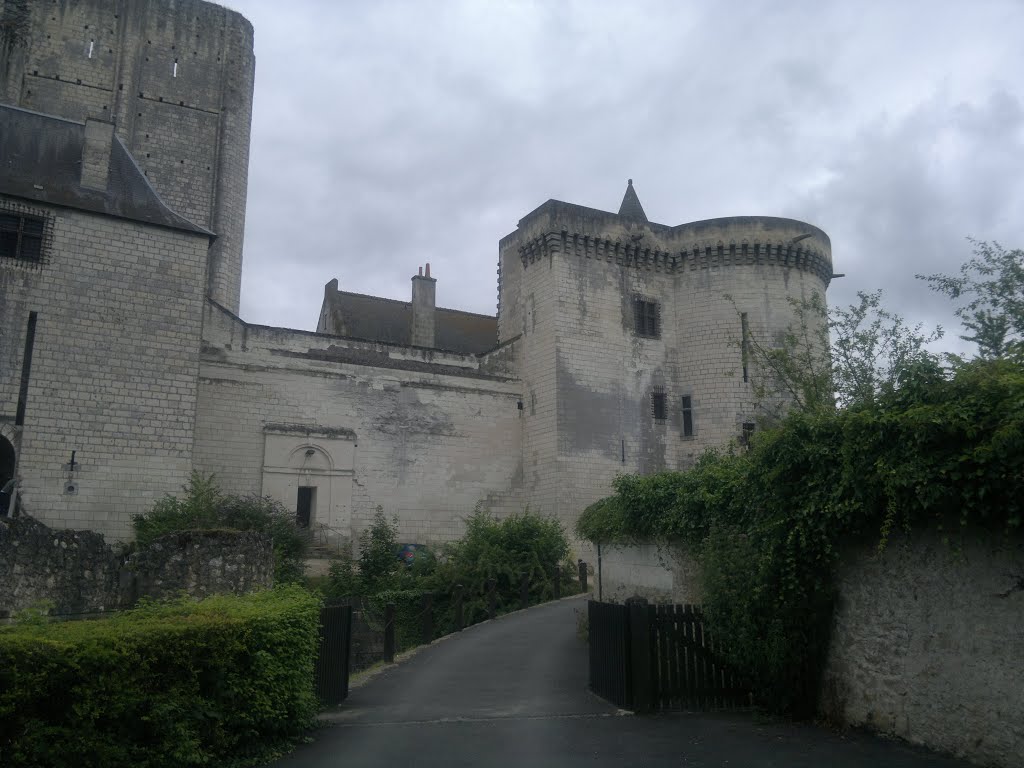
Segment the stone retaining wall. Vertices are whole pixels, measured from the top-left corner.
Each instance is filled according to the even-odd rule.
[[[260,533],[233,531],[189,531],[163,536],[138,552],[127,555],[123,549],[111,547],[100,534],[91,531],[55,530],[26,515],[13,519],[0,517],[0,619],[45,601],[52,602],[51,613],[57,615],[91,614],[131,607],[142,596],[162,598],[183,592],[198,598],[217,593],[240,593],[273,586],[273,553],[270,540]]]

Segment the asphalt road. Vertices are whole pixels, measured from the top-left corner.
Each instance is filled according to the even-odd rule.
[[[475,626],[436,643],[355,688],[341,707],[327,714],[330,723],[313,734],[313,741],[273,765],[291,768],[441,766],[652,766],[785,768],[808,767],[964,768],[968,764],[864,734],[839,734],[812,726],[762,722],[750,714],[677,714],[643,717],[625,714],[588,692],[586,646],[576,636],[576,612],[587,610],[584,599],[571,599],[532,608]]]

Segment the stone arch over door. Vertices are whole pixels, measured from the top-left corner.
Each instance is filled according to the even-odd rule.
[[[264,430],[264,459],[262,475],[262,493],[279,501],[296,515],[297,522],[308,527],[318,540],[349,540],[351,536],[351,504],[354,461],[355,435],[350,430],[287,425],[267,425]]]

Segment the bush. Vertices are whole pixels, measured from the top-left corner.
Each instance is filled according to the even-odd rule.
[[[158,768],[164,766],[252,764],[299,736],[310,724],[318,706],[313,688],[313,668],[318,646],[319,598],[298,587],[291,586],[246,596],[217,596],[198,602],[152,603],[113,617],[98,620],[0,628],[0,764],[10,766]]]
[[[144,546],[165,534],[187,530],[225,529],[255,531],[265,534],[272,539],[275,565],[274,579],[277,584],[298,582],[303,576],[303,557],[308,541],[296,524],[294,515],[270,497],[222,495],[213,475],[205,476],[197,472],[193,472],[181,498],[168,495],[157,501],[150,513],[134,516],[133,523],[138,543]]]
[[[462,538],[447,547],[433,577],[435,589],[448,593],[461,584],[465,591],[465,613],[467,624],[486,617],[487,604],[485,595],[488,579],[495,579],[499,612],[516,609],[520,604],[520,577],[522,573],[528,574],[530,585],[530,603],[536,603],[553,598],[553,576],[556,563],[561,569],[562,594],[567,595],[573,592],[576,566],[569,558],[569,545],[563,526],[555,519],[543,517],[529,511],[499,520],[487,511],[478,508],[466,521],[466,532]]]

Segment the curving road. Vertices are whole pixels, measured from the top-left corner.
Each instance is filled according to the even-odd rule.
[[[586,646],[576,636],[576,612],[586,612],[585,600],[569,599],[532,608],[475,626],[421,650],[410,659],[389,668],[351,692],[347,701],[328,715],[329,725],[314,734],[314,740],[274,765],[284,768],[354,768],[364,766],[559,766],[727,766],[768,768],[885,766],[889,768],[962,768],[968,764],[865,735],[842,735],[810,726],[759,723],[752,715],[678,714],[640,718],[623,713],[588,692]]]

